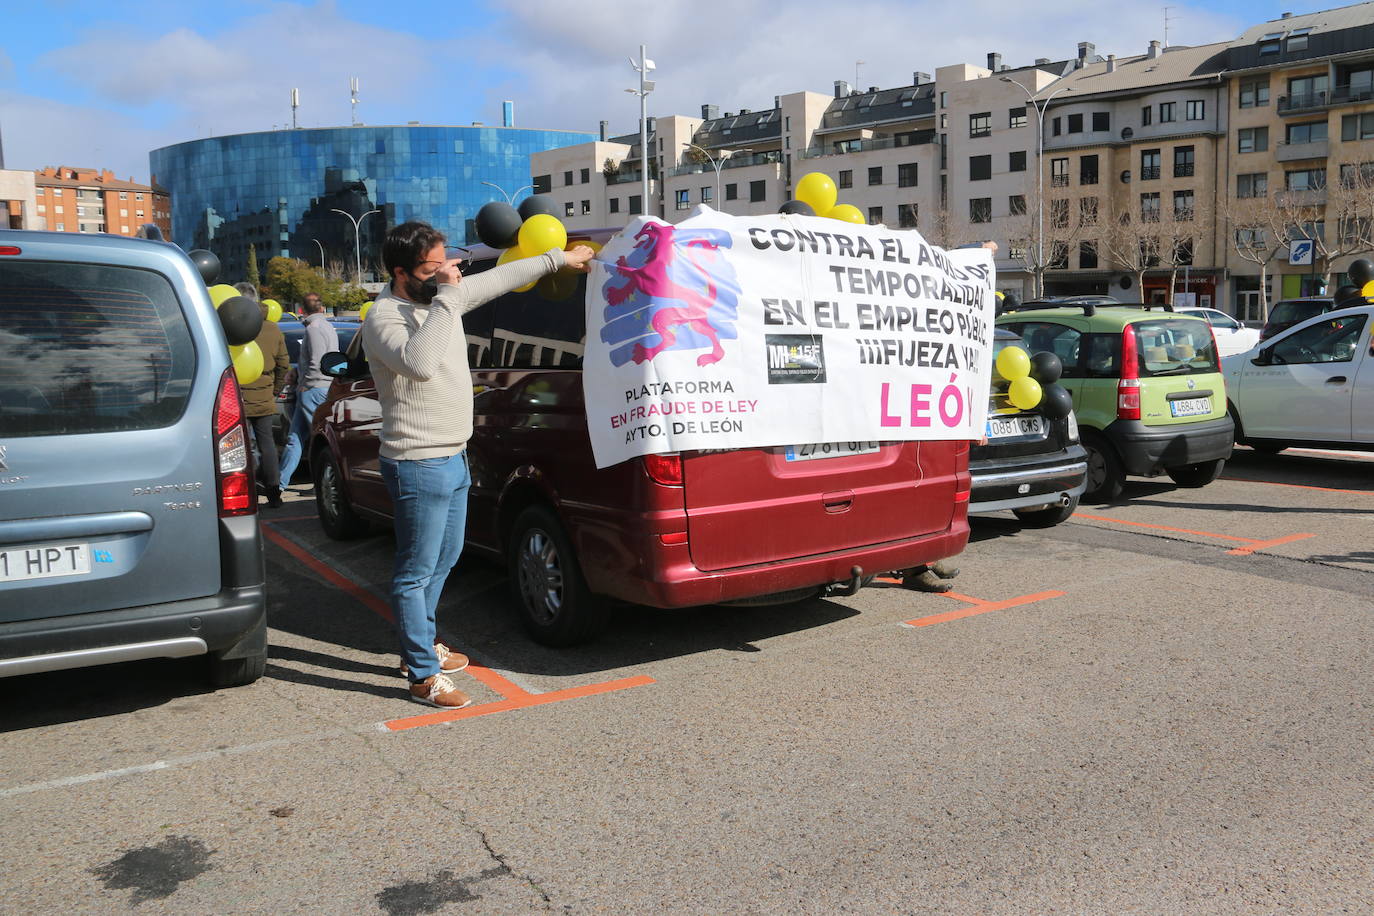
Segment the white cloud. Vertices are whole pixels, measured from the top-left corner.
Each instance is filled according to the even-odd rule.
[[[71,105],[0,89],[0,126],[4,133],[5,165],[12,169],[34,169],[61,165],[110,169],[122,179],[148,180],[148,143],[174,142],[175,138],[145,129],[119,114],[95,107]]]

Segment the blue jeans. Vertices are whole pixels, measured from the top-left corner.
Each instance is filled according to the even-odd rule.
[[[390,597],[401,646],[401,658],[408,665],[411,682],[418,682],[440,672],[433,646],[436,641],[436,607],[447,576],[459,557],[464,543],[470,473],[465,452],[445,458],[410,460],[380,459],[380,471],[393,504],[394,528],[397,547]]]
[[[286,443],[281,456],[280,467],[280,480],[282,488],[288,486],[302,456],[304,445],[308,440],[313,417],[318,407],[327,399],[329,391],[328,387],[304,389],[298,392],[296,405]]]

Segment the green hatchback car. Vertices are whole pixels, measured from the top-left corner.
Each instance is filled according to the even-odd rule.
[[[1214,338],[1206,320],[1174,313],[1169,306],[1087,303],[1064,304],[1028,302],[1000,316],[996,323],[1024,337],[1029,352],[1052,351],[1063,363],[1062,385],[1070,390],[1088,458],[1087,499],[1110,502],[1120,497],[1126,475],[1151,476],[1167,473],[1179,487],[1202,487],[1218,477],[1234,445],[1234,424],[1227,414],[1227,401]]]

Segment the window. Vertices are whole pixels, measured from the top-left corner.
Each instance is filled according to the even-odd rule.
[[[1235,233],[1236,244],[1238,248],[1249,250],[1263,248],[1266,244],[1266,235],[1264,229],[1255,227],[1237,229]]]
[[[641,214],[643,211],[642,199],[641,195],[632,195],[629,199],[629,214],[634,215]]]
[[[729,201],[738,199],[738,186],[734,183],[730,183],[725,186],[725,200]]]
[[[1237,198],[1258,198],[1267,196],[1267,173],[1253,173],[1241,174],[1237,176]]]
[[[1272,361],[1276,364],[1296,364],[1342,362],[1354,361],[1366,318],[1362,313],[1328,321],[1322,321],[1287,336],[1274,345],[1272,352]]]
[[[1239,108],[1261,107],[1268,106],[1270,94],[1269,81],[1267,77],[1266,78],[1242,81],[1239,86]]]
[[[884,170],[882,166],[875,166],[868,169],[868,186],[882,185],[883,181],[883,174]]]
[[[618,214],[620,211],[620,198],[613,198],[609,200],[608,208],[608,212],[612,214]]]
[[[1192,121],[1205,120],[1205,100],[1188,100],[1185,104],[1185,120]]]
[[[121,207],[120,211],[120,215],[123,219],[128,217],[128,210]]]
[[[939,116],[939,126],[940,130],[946,130],[948,121],[948,115],[942,112]]]
[[[1096,246],[1095,242],[1089,241],[1082,241],[1079,245],[1079,269],[1096,269],[1099,265]]]
[[[145,210],[139,209],[135,211],[138,218],[143,218],[145,215]],[[164,215],[166,214],[161,214]]]
[[[1195,152],[1193,146],[1182,146],[1174,148],[1174,158],[1173,173],[1174,177],[1190,177],[1194,175],[1195,165]]]
[[[970,210],[970,222],[976,224],[983,223],[987,223],[991,221],[991,198],[974,198],[969,200]]]
[[[1287,125],[1286,138],[1288,145],[1325,141],[1328,137],[1327,131],[1328,125],[1326,120],[1298,123]]]
[[[1092,115],[1092,128],[1093,132],[1104,132],[1111,130],[1111,119],[1110,112],[1094,112]]]
[[[1258,50],[1261,55],[1278,54],[1281,49],[1281,42],[1284,32],[1272,32],[1264,35],[1258,40]]]
[[[119,200],[128,200],[128,192],[124,191],[119,191]]]
[[[1050,222],[1053,227],[1058,228],[1066,228],[1069,224],[1069,201],[1064,199],[1050,200]]]
[[[901,204],[898,206],[899,228],[916,228],[918,219],[918,204]]]
[[[947,106],[947,92],[942,90],[939,94],[939,107],[943,108]]]
[[[65,224],[60,222],[57,225],[57,231],[65,231]]]
[[[1194,200],[1194,192],[1190,190],[1178,190],[1173,193],[1173,204],[1174,220],[1179,221],[1189,221],[1193,220]]]
[[[867,215],[867,221],[869,225],[881,225],[883,221],[883,208],[880,206],[873,206],[868,208]]]
[[[969,115],[969,135],[971,138],[978,137],[989,136],[991,132],[991,112],[983,112]]]
[[[840,170],[838,173],[838,189],[848,189],[853,187],[853,174],[852,170]]]
[[[54,206],[54,212],[58,214],[64,214],[64,206],[59,204]]]
[[[757,180],[749,182],[750,196],[750,202],[762,202],[766,200],[766,180]]]
[[[1374,139],[1374,112],[1343,116],[1341,137],[1342,141]]]
[[[1142,111],[1141,120],[1142,126],[1149,126],[1152,122],[1153,114],[1153,110],[1152,106],[1143,106]]]
[[[1026,171],[1027,155],[1026,151],[1011,151],[1009,155],[1008,171],[1013,172]]]
[[[138,201],[143,201],[144,197],[142,193],[136,193],[134,198]]]
[[[898,188],[914,187],[917,186],[918,174],[918,163],[898,164]]]
[[[569,185],[573,184],[573,172],[571,170],[563,172],[563,176],[564,184]]]
[[[1160,217],[1161,199],[1159,192],[1150,192],[1140,194],[1141,210],[1141,222],[1158,222]]]
[[[1008,124],[1009,128],[1018,128],[1026,126],[1027,122],[1027,113],[1025,105],[1018,107],[1009,109],[1009,119]]]
[[[1289,171],[1285,173],[1285,188],[1290,191],[1305,191],[1318,190],[1326,186],[1326,172],[1324,168]]]
[[[1058,355],[1063,365],[1063,375],[1069,377],[1081,377],[1078,373],[1078,356],[1080,349],[1081,332],[1060,324],[1048,322],[1027,322],[1023,324],[1010,326],[1025,340],[1027,351],[1034,352],[1048,351]]]
[[[574,206],[573,202],[569,201],[564,204],[565,217],[570,217],[574,216]]]
[[[1080,158],[1080,185],[1096,185],[1099,179],[1098,162],[1098,155],[1085,155]]]
[[[1342,164],[1340,168],[1340,178],[1341,186],[1347,188],[1367,188],[1374,187],[1374,162],[1361,162],[1358,166],[1352,163]]]
[[[1079,200],[1080,218],[1080,225],[1088,226],[1097,224],[1099,208],[1099,201],[1097,197],[1084,197]]]
[[[1060,270],[1066,270],[1069,266],[1068,260],[1069,256],[1069,243],[1064,241],[1055,241],[1052,245],[1049,262],[1046,266],[1047,269]]]
[[[979,156],[972,156],[969,160],[969,181],[989,180],[991,177],[991,155],[983,155]]]
[[[1062,120],[1059,116],[1052,119],[1052,135],[1057,136],[1061,135],[1062,131]]]
[[[1077,113],[1067,115],[1067,133],[1072,134],[1083,132],[1084,121],[1083,114]]]
[[[580,183],[589,183],[590,179],[590,168],[582,168],[580,171]]]
[[[1244,153],[1259,152],[1267,150],[1268,142],[1268,127],[1257,127],[1255,128],[1242,128],[1237,131],[1238,147],[1238,153]]]
[[[1294,78],[1288,80],[1288,104],[1290,108],[1299,108],[1322,104],[1326,101],[1326,97],[1328,86],[1328,76],[1324,74]]]
[[[1140,180],[1154,180],[1160,178],[1162,157],[1160,149],[1150,149],[1141,151],[1141,159]]]
[[[1014,261],[1026,261],[1028,245],[1027,240],[1009,240],[1008,247],[1008,258]]]
[[[1286,50],[1291,53],[1297,51],[1306,50],[1308,47],[1308,37],[1312,28],[1300,28],[1292,31],[1288,36]]]
[[[690,193],[688,189],[680,189],[675,192],[675,209],[680,211],[689,209],[691,205],[690,200]]]
[[[1176,102],[1163,102],[1159,104],[1159,123],[1168,123],[1176,121]]]
[[[1009,201],[1008,211],[1010,215],[1023,215],[1027,212],[1026,205],[1026,199],[1024,195],[1010,195]]]
[[[1067,158],[1056,158],[1051,160],[1051,183],[1052,187],[1067,187],[1069,183],[1068,165],[1069,161]]]
[[[541,175],[532,177],[533,193],[538,194],[548,193],[551,189],[551,175]]]
[[[703,203],[709,203],[713,201],[713,188],[710,186],[704,186],[700,188],[700,201]]]

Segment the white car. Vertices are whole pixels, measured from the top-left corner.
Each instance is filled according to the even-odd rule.
[[[1204,318],[1211,325],[1218,349],[1218,356],[1223,357],[1244,352],[1254,347],[1260,341],[1260,330],[1247,327],[1233,317],[1217,309],[1197,307],[1188,307],[1174,310],[1180,314],[1186,314]]]
[[[1328,312],[1292,326],[1243,353],[1223,358],[1221,364],[1238,442],[1272,454],[1292,445],[1336,447],[1374,451],[1374,356],[1371,352],[1371,327],[1374,323],[1374,305],[1367,304]]]

